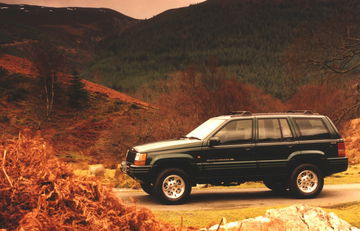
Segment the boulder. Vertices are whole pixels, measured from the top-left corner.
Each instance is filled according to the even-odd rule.
[[[91,175],[98,176],[104,176],[105,170],[105,169],[104,165],[100,164],[97,164],[93,165],[89,165],[89,172]]]
[[[360,231],[360,229],[352,226],[347,222],[341,219],[335,214],[331,212],[327,214],[323,209],[306,205],[293,205],[288,207],[279,209],[271,209],[266,211],[265,215],[240,221],[227,223],[223,222],[219,229],[219,225],[215,225],[207,229],[201,229],[204,230],[211,231],[215,230],[224,231],[251,231],[255,230],[268,231],[340,231]]]

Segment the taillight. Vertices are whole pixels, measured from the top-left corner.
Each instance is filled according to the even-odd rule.
[[[147,154],[145,153],[136,153],[135,159],[134,161],[134,165],[141,166],[145,165],[146,160],[147,156]]]
[[[346,152],[345,143],[343,142],[339,142],[338,145],[338,157],[344,157],[346,156]]]

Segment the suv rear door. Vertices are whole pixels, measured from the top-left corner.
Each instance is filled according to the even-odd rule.
[[[254,152],[258,161],[257,162],[259,174],[263,176],[282,175],[286,175],[287,171],[287,163],[289,155],[295,151],[298,142],[295,139],[294,132],[291,128],[288,117],[279,117],[277,118],[257,118],[256,121],[257,126],[256,133],[256,144]]]

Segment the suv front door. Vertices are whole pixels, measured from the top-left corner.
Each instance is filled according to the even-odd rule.
[[[238,120],[234,120],[227,123],[212,136],[213,139],[218,139],[218,143],[213,145],[209,144],[205,146],[202,152],[202,175],[204,176],[218,178],[225,177],[237,177],[245,175],[247,176],[256,174],[256,160],[253,154],[253,148],[255,147],[254,140],[254,127],[253,129],[254,119],[240,119]]]

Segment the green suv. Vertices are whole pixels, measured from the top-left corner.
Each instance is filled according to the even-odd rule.
[[[311,198],[317,196],[322,190],[325,176],[346,170],[348,166],[348,160],[345,154],[345,144],[337,129],[328,117],[307,111],[291,111],[284,113],[253,113],[245,111],[237,111],[222,116],[211,118],[180,139],[146,144],[133,147],[127,151],[126,160],[122,162],[122,171],[140,182],[143,190],[149,194],[154,195],[162,201],[169,204],[176,204],[184,202],[190,196],[191,188],[197,184],[226,185],[240,184],[247,181],[263,181],[266,186],[274,191],[289,191],[297,197],[302,198]]]

